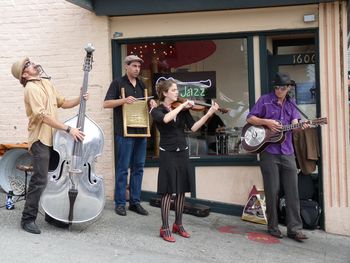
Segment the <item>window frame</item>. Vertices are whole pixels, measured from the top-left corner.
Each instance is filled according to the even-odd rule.
[[[254,68],[253,36],[252,34],[219,34],[197,35],[182,36],[160,37],[129,39],[112,39],[111,48],[112,46],[112,71],[113,79],[120,77],[120,73],[122,72],[122,45],[140,43],[154,41],[189,41],[204,40],[242,38],[246,39],[247,43],[248,86],[249,98],[249,107],[251,108],[255,101],[255,91]],[[200,156],[190,157],[191,163],[195,166],[258,166],[258,159],[256,154],[243,154],[241,155]],[[145,163],[145,167],[159,167],[159,158],[150,159],[146,159]],[[114,150],[117,151],[116,144],[114,144]],[[115,121],[115,115],[112,120]]]
[[[249,97],[249,107],[251,108],[255,103],[255,89],[254,66],[253,36],[259,36],[260,66],[260,76],[261,94],[269,92],[269,88],[267,58],[268,54],[266,52],[266,37],[273,35],[293,33],[301,34],[304,33],[315,33],[316,58],[318,61],[318,54],[319,36],[316,29],[304,29],[302,30],[283,30],[269,31],[236,33],[214,34],[197,35],[177,36],[154,37],[127,39],[111,39],[112,55],[112,69],[113,79],[121,76],[122,69],[121,46],[127,44],[131,44],[154,41],[191,41],[200,40],[221,39],[246,38],[247,42],[248,85]],[[238,155],[194,157],[189,157],[194,166],[255,166],[259,165],[258,156],[255,154],[248,154],[244,155]],[[160,164],[158,158],[153,159],[146,159],[145,167],[156,167]],[[316,85],[319,85],[319,64],[315,63],[316,79]],[[317,102],[317,115],[320,111],[320,106]],[[114,144],[115,153],[116,151],[116,144]],[[278,44],[284,46],[283,42]],[[275,50],[276,46],[273,47]]]

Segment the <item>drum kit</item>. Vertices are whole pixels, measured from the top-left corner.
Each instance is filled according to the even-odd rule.
[[[32,163],[32,157],[29,153],[27,149],[21,148],[12,148],[14,149],[7,150],[0,160],[0,185],[3,191],[8,193],[12,191],[15,196],[24,196],[26,192],[27,183],[30,179],[30,173],[25,173],[23,169],[18,168],[26,166],[30,167]]]
[[[243,153],[243,151],[242,147],[240,147],[241,134],[242,128],[240,127],[221,127],[216,130],[216,154],[219,155],[234,155],[238,154]]]

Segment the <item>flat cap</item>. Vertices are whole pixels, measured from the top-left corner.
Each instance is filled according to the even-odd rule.
[[[126,65],[127,64],[128,65],[133,62],[137,62],[144,63],[144,61],[139,57],[135,55],[130,55],[126,57],[124,61]]]

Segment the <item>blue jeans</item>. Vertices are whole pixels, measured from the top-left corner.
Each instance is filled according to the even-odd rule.
[[[126,189],[128,173],[128,168],[130,167],[131,174],[130,177],[130,199],[129,201],[131,205],[140,203],[141,195],[141,189],[146,153],[146,149],[147,143],[146,138],[141,137],[139,138],[129,138],[117,135],[116,139],[117,143],[117,162],[115,183],[115,206],[121,205],[125,206],[126,202]]]

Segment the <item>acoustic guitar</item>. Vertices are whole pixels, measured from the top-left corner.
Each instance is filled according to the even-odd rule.
[[[308,124],[315,127],[325,124],[327,124],[327,118],[317,118],[319,119],[310,120],[303,122],[297,123],[295,124],[283,125],[282,129],[278,132],[274,132],[267,127],[262,125],[260,126],[256,126],[248,123],[244,126],[242,130],[241,141],[243,149],[248,152],[253,153],[259,153],[263,151],[267,146],[273,143],[282,143],[285,139],[285,132],[298,128],[301,128],[304,123]]]

